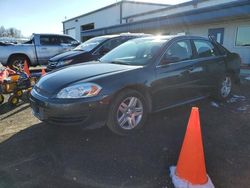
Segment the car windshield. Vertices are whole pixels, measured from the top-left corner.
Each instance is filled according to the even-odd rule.
[[[106,63],[124,64],[129,65],[146,65],[159,51],[162,46],[167,40],[168,39],[158,38],[142,38],[140,39],[136,39],[128,41],[114,49],[101,58],[100,61]]]
[[[88,52],[95,48],[96,47],[101,43],[106,40],[108,39],[104,37],[96,37],[91,39],[90,39],[83,43],[77,46],[74,50],[80,50]]]

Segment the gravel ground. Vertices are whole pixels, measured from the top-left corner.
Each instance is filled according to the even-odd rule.
[[[3,104],[0,109],[0,188],[55,187],[96,187],[107,188],[120,187],[151,188],[158,187],[171,188],[172,186],[169,176],[169,167],[176,164],[183,139],[191,107],[196,106],[200,107],[200,112],[207,171],[216,188],[245,188],[250,186],[250,122],[250,80],[244,79],[242,85],[236,88],[234,95],[227,103],[221,103],[208,99],[188,105],[161,112],[150,116],[142,132],[129,137],[120,137],[113,134],[105,127],[94,130],[84,130],[79,127],[55,127],[42,123],[32,116],[29,104],[21,103],[17,108],[11,108],[7,104]]]

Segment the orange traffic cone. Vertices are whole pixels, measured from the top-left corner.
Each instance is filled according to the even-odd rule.
[[[28,65],[26,59],[24,62],[24,68],[23,69],[26,74],[30,77],[30,73]]]
[[[45,69],[43,67],[42,69],[41,74],[43,77],[46,73]]]
[[[195,187],[199,184],[199,187],[213,188],[214,186],[211,181],[206,172],[204,153],[202,139],[200,124],[199,111],[198,107],[193,107],[189,120],[185,136],[179,157],[176,169],[170,168],[173,181],[176,187],[184,187],[182,188],[189,187]],[[181,186],[179,185],[181,181]]]

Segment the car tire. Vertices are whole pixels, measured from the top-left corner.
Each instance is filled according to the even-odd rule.
[[[8,102],[12,107],[17,106],[17,105],[19,102],[19,97],[15,95],[11,95],[8,100]]]
[[[28,58],[23,55],[16,55],[12,57],[11,57],[9,62],[8,64],[11,69],[15,70],[20,71],[20,67],[22,70],[24,66],[24,63],[26,60],[28,67],[29,65],[28,61],[29,62]]]
[[[222,77],[219,81],[217,85],[215,94],[215,98],[223,102],[227,100],[231,95],[231,94],[233,87],[233,83],[232,76],[231,76],[228,74],[226,74],[226,75]]]
[[[147,102],[145,98],[142,94],[137,91],[129,89],[126,89],[119,93],[115,98],[111,104],[108,116],[107,125],[110,130],[119,135],[125,136],[133,133],[139,130],[144,124],[147,118],[148,110],[148,106]]]
[[[4,101],[4,97],[1,93],[0,95],[0,103],[1,105]]]

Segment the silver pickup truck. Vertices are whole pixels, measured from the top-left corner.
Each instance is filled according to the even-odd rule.
[[[29,66],[32,65],[39,65],[47,64],[49,58],[56,55],[72,49],[76,47],[76,46],[80,44],[79,42],[71,37],[66,35],[52,34],[33,34],[30,40],[24,43],[20,44],[5,44],[1,43],[0,46],[0,61],[3,65],[7,65],[11,67],[13,67],[17,66],[21,64],[26,60],[27,61]]]

